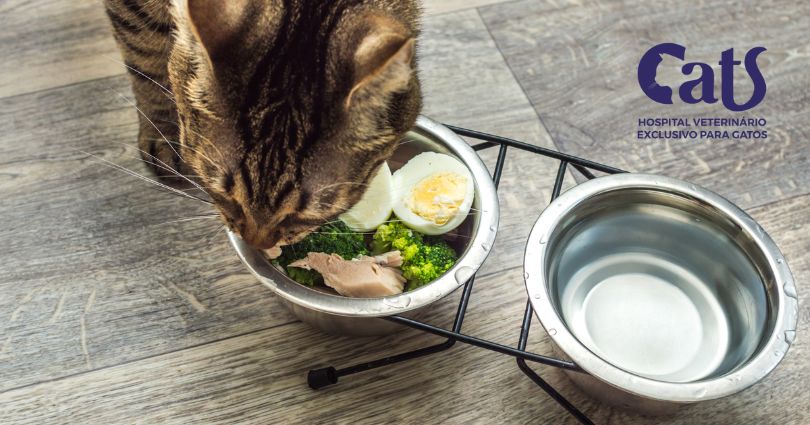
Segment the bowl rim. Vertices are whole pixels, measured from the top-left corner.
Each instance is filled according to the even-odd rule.
[[[738,392],[758,382],[774,369],[784,357],[791,344],[786,332],[796,332],[798,316],[798,301],[796,297],[787,295],[785,287],[795,292],[795,283],[783,255],[774,242],[761,226],[741,209],[721,196],[709,190],[681,180],[658,175],[631,173],[620,173],[596,178],[573,187],[554,200],[539,216],[530,233],[524,254],[524,272],[527,294],[537,317],[555,344],[575,363],[588,373],[614,387],[636,395],[657,400],[686,403],[717,398]],[[639,376],[613,365],[594,354],[573,335],[553,306],[545,271],[546,263],[550,258],[546,241],[563,218],[589,198],[612,191],[641,189],[660,191],[692,198],[708,204],[742,229],[764,256],[777,284],[770,290],[766,288],[766,292],[775,291],[777,309],[772,330],[762,336],[766,341],[756,353],[741,367],[722,376],[694,382],[678,383],[659,381]]]
[[[323,293],[306,287],[294,281],[271,265],[258,250],[251,247],[236,234],[228,230],[228,238],[241,260],[258,280],[278,295],[299,306],[320,312],[350,317],[383,317],[402,313],[428,305],[448,295],[469,280],[477,271],[488,255],[495,240],[499,219],[499,206],[496,190],[489,171],[478,155],[462,138],[445,126],[420,114],[417,118],[414,128],[408,132],[413,132],[440,143],[468,166],[475,182],[475,194],[481,207],[477,213],[479,218],[474,237],[467,246],[466,250],[453,267],[435,281],[416,290],[392,296],[376,298],[353,298]]]

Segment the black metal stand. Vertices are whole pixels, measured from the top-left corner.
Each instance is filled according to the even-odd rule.
[[[544,380],[528,365],[528,361],[570,370],[581,372],[580,368],[574,363],[526,351],[527,343],[533,311],[531,303],[527,301],[518,344],[515,348],[461,333],[462,325],[476,276],[472,276],[465,284],[452,328],[449,330],[401,316],[391,316],[384,319],[419,330],[448,338],[444,342],[434,345],[339,369],[332,367],[310,370],[308,374],[308,383],[311,388],[317,389],[337,383],[340,377],[349,375],[421,357],[447,350],[455,345],[457,341],[515,357],[519,368],[526,375],[582,424],[594,424],[591,420],[574,406]],[[591,170],[612,174],[625,172],[619,169],[515,140],[448,125],[449,128],[459,135],[484,141],[472,147],[476,151],[499,146],[499,151],[492,179],[497,189],[506,159],[507,149],[510,147],[556,159],[560,161],[551,197],[552,201],[560,194],[566,170],[569,164],[585,177],[591,179],[595,177]]]

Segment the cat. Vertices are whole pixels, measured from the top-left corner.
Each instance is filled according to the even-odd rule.
[[[164,181],[180,175],[190,176],[206,191],[225,224],[252,246],[262,249],[293,243],[358,202],[367,183],[382,163],[390,157],[404,133],[412,127],[422,106],[416,59],[416,42],[420,7],[412,0],[227,0],[104,0],[116,40],[130,75],[140,117],[138,143],[143,158]]]

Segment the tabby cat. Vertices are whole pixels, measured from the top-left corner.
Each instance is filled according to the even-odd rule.
[[[104,0],[114,34],[131,75],[133,89],[141,115],[138,141],[143,157],[164,180],[180,173],[191,176],[206,190],[226,225],[255,247],[262,248],[295,241],[356,203],[376,169],[391,155],[402,135],[413,125],[422,103],[416,69],[415,45],[419,7],[411,0]]]

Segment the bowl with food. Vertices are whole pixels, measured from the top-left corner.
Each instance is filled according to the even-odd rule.
[[[334,221],[325,223],[299,242],[266,251],[256,249],[231,232],[228,237],[239,257],[256,278],[280,297],[287,308],[302,321],[329,333],[353,335],[376,335],[394,332],[401,327],[379,318],[394,315],[405,314],[412,317],[428,309],[430,305],[462,286],[479,268],[487,256],[496,236],[499,213],[496,190],[486,166],[466,142],[446,127],[421,115],[412,130],[408,132],[390,159],[381,166],[369,183],[360,201]]]

